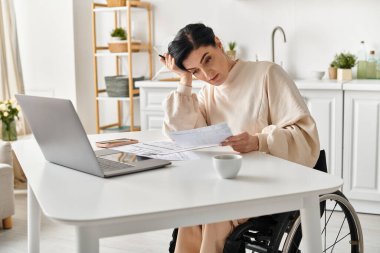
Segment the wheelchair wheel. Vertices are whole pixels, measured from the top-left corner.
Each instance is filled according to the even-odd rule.
[[[363,236],[359,219],[354,209],[345,197],[340,191],[336,192],[331,194],[327,194],[320,197],[320,202],[322,202],[321,208],[324,208],[321,218],[321,222],[322,234],[321,232],[323,246],[322,247],[323,252],[350,253],[363,253]],[[298,217],[289,231],[282,250],[283,253],[295,253],[304,252],[302,249],[302,233],[300,223],[300,217]],[[326,206],[331,207],[331,210],[326,209]],[[339,208],[342,211],[338,211]]]

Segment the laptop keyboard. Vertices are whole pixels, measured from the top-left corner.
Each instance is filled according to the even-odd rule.
[[[124,170],[128,168],[130,168],[135,167],[132,165],[119,162],[117,162],[99,157],[97,157],[98,162],[100,167],[103,171],[109,171]]]

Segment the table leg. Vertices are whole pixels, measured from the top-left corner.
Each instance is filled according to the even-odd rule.
[[[87,252],[95,253],[99,253],[99,236],[96,228],[86,227],[76,227],[77,245],[77,253],[89,253]]]
[[[39,204],[32,189],[28,183],[28,221],[27,219],[28,227],[28,252],[31,253],[39,253],[40,251],[40,232],[41,216],[41,212]]]
[[[320,223],[320,213],[319,200],[319,196],[312,196],[310,197],[305,197],[303,200],[303,207],[300,211],[301,215],[301,222],[303,238],[304,251],[311,253],[322,253],[322,243]]]

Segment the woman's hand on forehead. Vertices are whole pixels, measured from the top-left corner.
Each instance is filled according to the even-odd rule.
[[[180,69],[175,63],[175,60],[170,54],[166,53],[163,56],[165,57],[160,57],[160,61],[171,71],[179,75],[181,80],[181,83],[186,85],[191,86],[192,74],[191,72],[184,70]]]

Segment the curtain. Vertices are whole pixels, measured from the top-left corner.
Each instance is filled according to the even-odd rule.
[[[13,4],[13,0],[0,0],[0,87],[0,100],[14,99],[14,94],[25,94],[18,44],[17,37],[15,13]],[[13,153],[14,183],[15,189],[26,189],[26,177],[15,155]],[[22,135],[30,133],[29,128],[21,112],[19,114],[19,119],[17,122],[17,129],[18,135]]]
[[[0,83],[1,87],[0,92],[0,100],[14,99],[14,94],[25,94],[19,51],[17,37],[15,13],[13,4],[13,0],[0,0]],[[17,130],[19,135],[28,134],[30,131],[21,113],[19,113],[20,119],[17,123]]]

